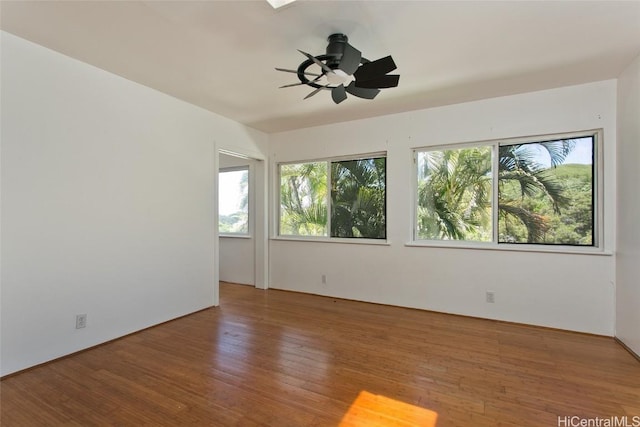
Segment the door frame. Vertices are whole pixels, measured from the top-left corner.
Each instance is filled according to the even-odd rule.
[[[219,184],[218,175],[220,167],[220,153],[254,160],[252,170],[254,177],[250,177],[250,185],[253,184],[253,191],[254,209],[253,228],[254,252],[254,284],[257,289],[268,289],[269,281],[268,242],[268,170],[267,159],[263,154],[237,147],[228,147],[214,142],[214,153],[213,166],[214,174],[213,199],[214,203],[213,222],[214,257],[213,264],[213,306],[219,306],[220,302],[219,297],[219,232],[218,227],[219,219],[218,204]]]

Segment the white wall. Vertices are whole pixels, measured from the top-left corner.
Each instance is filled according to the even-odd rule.
[[[616,314],[616,336],[638,355],[640,355],[640,227],[638,223],[640,208],[640,191],[638,185],[640,181],[640,103],[640,56],[620,75],[618,82],[618,181],[617,195],[618,205],[617,235]]]
[[[590,84],[499,98],[269,135],[270,157],[272,163],[381,151],[387,150],[388,246],[272,240],[270,244],[271,287],[367,301],[433,310],[608,335],[614,333],[614,256],[404,246],[411,239],[411,211],[412,201],[411,148],[415,147],[604,128],[605,196],[615,193],[616,99],[616,82],[612,80]],[[610,252],[615,245],[615,197],[605,197],[605,243]],[[496,292],[496,304],[485,303],[485,290]],[[321,274],[327,275],[327,284],[321,284]],[[352,98],[351,102],[367,102]]]
[[[215,183],[217,168],[214,144],[233,145],[249,152],[266,153],[266,135],[153,90],[2,32],[2,58],[1,258],[1,376],[215,304],[214,261],[216,250],[214,219]],[[88,314],[87,328],[75,330],[75,314]]]
[[[256,178],[255,167],[256,160],[246,159],[220,154],[220,160],[219,164],[220,168],[246,166],[250,167],[249,182],[249,211],[250,233],[248,237],[228,236],[220,236],[219,263],[219,280],[224,281],[242,284],[255,285],[255,241],[254,232],[255,214],[256,214],[254,198],[255,188],[254,182]]]

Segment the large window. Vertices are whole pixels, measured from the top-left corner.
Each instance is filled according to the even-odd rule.
[[[492,241],[492,221],[491,216],[492,194],[492,151],[489,145],[469,148],[449,149],[417,152],[418,193],[417,198],[417,239],[432,240],[436,239],[451,240]]]
[[[279,234],[283,236],[316,236],[338,238],[386,239],[386,158],[383,154],[364,158],[346,159],[289,164],[281,164],[279,168],[280,192]]]
[[[551,137],[501,141],[456,147],[415,150],[417,185],[415,221],[415,240],[484,242],[502,244],[564,245],[569,246],[597,246],[596,217],[596,177],[597,131]]]
[[[241,167],[239,168],[231,168],[219,170],[219,232],[222,234],[230,234],[245,235],[249,234],[249,167]]]

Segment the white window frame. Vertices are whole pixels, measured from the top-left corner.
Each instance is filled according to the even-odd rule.
[[[549,252],[587,254],[598,254],[611,255],[604,247],[604,226],[603,217],[604,213],[603,192],[604,169],[603,154],[603,129],[592,129],[581,131],[491,140],[416,147],[412,148],[412,208],[411,219],[412,223],[411,240],[405,246],[441,247],[517,251]],[[513,243],[498,243],[498,184],[499,150],[500,146],[580,138],[582,137],[593,137],[593,182],[592,186],[593,196],[593,245],[586,246],[572,245],[556,245]],[[434,240],[418,239],[417,217],[418,199],[418,180],[417,159],[418,153],[433,151],[462,149],[482,146],[492,146],[492,152],[492,242],[452,240]]]
[[[279,162],[276,163],[275,178],[275,221],[275,235],[270,238],[273,240],[277,240],[334,243],[362,244],[375,245],[390,245],[388,233],[388,177],[385,183],[385,239],[367,238],[349,238],[331,237],[331,163],[336,162],[360,160],[364,160],[385,157],[385,176],[388,171],[388,155],[386,151],[376,152],[352,155]],[[285,165],[300,164],[307,163],[327,163],[327,193],[326,197],[327,215],[327,236],[290,235],[282,234],[280,229],[281,225],[281,166]]]
[[[247,179],[247,233],[239,232],[224,232],[220,231],[220,223],[217,224],[219,237],[230,238],[239,238],[250,239],[253,233],[252,218],[252,173],[250,165],[244,165],[240,166],[233,166],[220,168],[218,172],[218,177],[222,173],[228,172],[247,171]],[[218,216],[220,217],[219,211]]]

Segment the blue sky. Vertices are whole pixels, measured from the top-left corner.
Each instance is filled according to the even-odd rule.
[[[592,164],[592,139],[590,136],[585,138],[581,138],[575,139],[576,143],[575,147],[572,152],[568,155],[563,164],[586,164],[588,165]],[[547,151],[543,148],[539,146],[539,156],[537,160],[546,167],[550,167],[550,158]]]
[[[592,147],[591,138],[582,138],[576,140],[576,145],[574,149],[566,159],[564,164],[573,164],[577,163],[582,164],[592,164]]]

